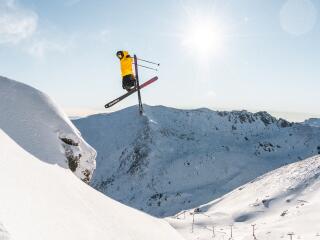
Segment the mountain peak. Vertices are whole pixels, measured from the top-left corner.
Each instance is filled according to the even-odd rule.
[[[222,117],[227,117],[229,122],[238,123],[242,123],[240,124],[247,123],[253,123],[257,121],[259,121],[263,122],[265,126],[267,126],[273,124],[277,124],[278,126],[285,127],[290,127],[294,124],[282,119],[278,119],[269,114],[268,112],[264,111],[260,111],[255,113],[249,112],[246,110],[242,110],[240,111],[217,111],[217,114]]]

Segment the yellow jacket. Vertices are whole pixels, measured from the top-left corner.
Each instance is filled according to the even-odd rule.
[[[132,74],[133,76],[133,71],[132,66],[133,60],[131,56],[129,55],[128,51],[122,51],[123,55],[123,57],[121,60],[120,58],[121,72],[123,78],[124,76]]]

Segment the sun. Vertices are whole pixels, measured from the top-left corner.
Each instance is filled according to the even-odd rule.
[[[222,26],[210,16],[205,16],[197,15],[190,18],[187,24],[185,24],[184,30],[182,36],[182,42],[181,40],[182,45],[188,49],[188,51],[194,54],[199,57],[204,58],[202,57],[217,55],[222,48],[223,38]]]

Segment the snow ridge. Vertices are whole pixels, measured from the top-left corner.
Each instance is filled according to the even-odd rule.
[[[320,127],[320,119],[318,118],[311,118],[309,119],[304,122],[303,123],[303,124],[315,127]]]
[[[24,149],[41,160],[51,164],[57,164],[65,168],[69,168],[80,178],[85,182],[89,182],[95,167],[96,151],[83,140],[80,133],[71,122],[68,118],[52,100],[45,94],[27,85],[0,76],[0,110],[1,114],[0,121],[0,128],[4,131]]]
[[[217,114],[222,117],[227,117],[229,122],[231,122],[231,121],[235,124],[239,123],[243,124],[244,123],[252,123],[256,121],[261,121],[267,126],[271,124],[275,124],[279,126],[280,127],[290,127],[294,124],[282,119],[277,119],[269,114],[268,112],[263,111],[255,113],[252,113],[245,110],[241,110],[243,111],[230,111],[232,112],[224,111],[218,111]]]

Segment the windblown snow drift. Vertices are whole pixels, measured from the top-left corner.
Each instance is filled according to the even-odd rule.
[[[57,164],[62,167],[69,168],[81,179],[86,182],[90,181],[93,172],[95,168],[95,160],[96,154],[95,150],[84,141],[78,131],[67,117],[47,95],[29,86],[6,78],[0,77],[0,128],[5,132],[24,149],[41,160],[51,164]]]

